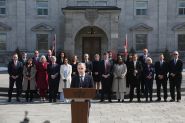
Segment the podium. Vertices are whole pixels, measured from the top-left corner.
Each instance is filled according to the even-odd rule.
[[[72,99],[71,104],[71,111],[72,119],[72,123],[88,123],[89,121],[89,117],[90,101],[88,101],[96,96],[96,89],[94,88],[65,88],[63,89],[64,93],[64,97],[70,99]]]

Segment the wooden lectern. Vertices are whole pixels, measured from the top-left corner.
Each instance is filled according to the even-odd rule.
[[[94,88],[65,88],[63,89],[64,93],[64,97],[70,99],[72,99],[71,104],[71,111],[72,119],[72,123],[88,123],[89,121],[89,115],[90,101],[88,101],[96,96],[96,89]]]

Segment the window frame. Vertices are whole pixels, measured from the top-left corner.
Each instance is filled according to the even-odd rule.
[[[0,9],[4,8],[5,9],[5,13],[4,14],[0,13],[0,15],[7,15],[7,0],[3,0],[5,1],[5,5],[4,6],[0,6]]]
[[[47,51],[49,48],[49,37],[50,37],[49,33],[43,33],[40,32],[36,33],[35,37],[36,35],[36,49],[40,50],[41,51]],[[39,48],[39,44],[40,44],[38,40],[38,35],[47,35],[47,48],[45,49],[41,49]]]
[[[180,16],[185,16],[185,6],[183,7],[178,6],[180,5],[180,2],[184,2],[185,5],[185,0],[178,0],[177,3],[177,15]],[[179,9],[183,9],[183,14],[181,14],[179,13]]]
[[[6,51],[7,49],[7,33],[5,32],[0,32],[0,37],[2,33],[3,34],[5,35],[5,39],[4,42],[3,42],[0,41],[0,45],[2,43],[3,44],[4,43],[5,45],[5,49],[0,49],[0,51]]]
[[[148,48],[148,33],[138,33],[137,32],[134,34],[135,45],[134,46],[135,46],[135,49],[136,51],[139,51],[139,52],[143,50],[143,48]],[[143,48],[142,49],[137,49],[137,44],[142,44],[142,43],[137,43],[137,37],[136,37],[137,35],[146,35],[146,43],[145,46]],[[144,44],[144,43],[143,44]]]
[[[148,4],[149,4],[148,0],[135,0],[134,5],[134,15],[137,16],[148,16]],[[144,3],[145,1],[146,5],[146,8],[138,7],[137,6],[138,1],[139,2],[143,2]],[[137,10],[146,10],[146,14],[137,14]]]
[[[77,6],[89,6],[89,1],[87,0],[77,0],[76,3]],[[83,4],[81,3],[85,4],[84,3],[88,5],[81,5],[79,4]]]
[[[39,16],[48,16],[49,14],[49,0],[36,0],[36,15]],[[47,7],[40,7],[38,6],[38,2],[43,2],[41,1],[46,2],[47,2]],[[38,12],[39,9],[42,10],[42,12],[42,14],[40,14]],[[45,12],[43,12],[45,10],[47,10],[47,14],[43,14]]]
[[[178,33],[177,36],[177,49],[180,51],[185,51],[185,47],[184,49],[179,49],[179,46],[183,44],[184,44],[183,46],[185,46],[185,42],[185,38],[184,39],[184,43],[180,43],[179,45],[179,35],[184,35],[184,38],[185,37],[185,33]]]
[[[96,5],[94,6],[108,6],[108,1],[107,0],[103,0],[99,1],[101,0],[98,1],[96,0],[94,4]],[[99,5],[96,3],[106,3],[106,5]]]

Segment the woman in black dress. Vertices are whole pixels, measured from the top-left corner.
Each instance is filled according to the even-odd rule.
[[[72,77],[76,76],[78,74],[77,67],[78,63],[78,59],[77,55],[74,55],[72,59],[71,65],[72,67]]]
[[[100,86],[101,77],[100,72],[100,58],[99,54],[95,54],[94,59],[95,59],[92,64],[93,64],[93,67],[92,74],[95,84],[94,83],[95,87],[96,89],[97,87],[97,94],[99,94]]]

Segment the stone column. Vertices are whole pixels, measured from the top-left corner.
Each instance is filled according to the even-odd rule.
[[[25,32],[26,32],[25,28],[26,24],[25,26],[26,14],[26,8],[25,3],[26,5],[26,0],[17,0],[17,1],[16,5],[17,3],[16,9],[17,7],[17,13],[16,11],[17,15],[16,18],[17,26],[16,24],[17,30],[16,29],[17,35],[16,34],[17,43],[17,47],[18,47],[22,50],[28,49],[26,47],[26,43]]]
[[[159,33],[158,41],[158,45],[157,45],[159,50],[161,51],[162,49],[162,51],[166,48],[167,44],[167,10],[168,12],[167,7],[167,2],[168,4],[167,0],[158,0],[159,4],[158,2],[158,35]]]

